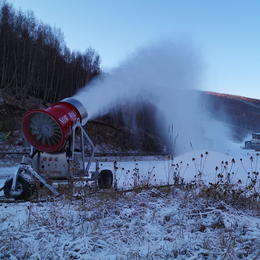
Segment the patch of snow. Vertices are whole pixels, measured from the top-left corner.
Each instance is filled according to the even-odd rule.
[[[22,203],[0,203],[0,259],[258,259],[260,255],[259,249],[260,241],[260,229],[259,210],[245,210],[239,207],[234,207],[224,202],[221,198],[214,200],[204,197],[200,197],[196,191],[183,190],[173,187],[142,189],[137,192],[124,192],[106,191],[80,198],[77,200],[68,198],[53,202],[39,203],[26,202]],[[220,180],[219,174],[226,176],[230,173],[230,183],[236,183],[241,179],[242,185],[246,185],[249,178],[254,178],[254,172],[259,172],[258,152],[233,148],[227,154],[211,151],[199,150],[180,155],[174,158],[170,156],[142,158],[138,157],[128,160],[121,158],[101,159],[100,168],[112,170],[117,182],[117,187],[126,190],[137,184],[140,186],[166,184],[173,184],[176,175],[188,182],[199,178],[205,183],[215,183]],[[0,172],[0,184],[4,184],[6,177],[15,173],[16,167],[1,167]],[[259,184],[255,187],[259,193]]]

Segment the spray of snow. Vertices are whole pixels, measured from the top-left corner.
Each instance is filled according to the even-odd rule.
[[[94,119],[95,117],[103,115],[123,104],[131,102],[135,103],[143,100],[153,104],[157,107],[160,116],[161,128],[162,132],[170,138],[173,146],[174,145],[177,153],[188,151],[191,147],[194,149],[214,149],[220,151],[225,150],[226,133],[227,129],[221,124],[214,121],[210,120],[206,113],[200,110],[197,102],[200,102],[197,91],[194,90],[199,88],[202,72],[203,64],[195,49],[185,42],[162,41],[140,48],[130,56],[117,68],[113,69],[109,75],[103,75],[84,88],[74,96],[84,104],[89,114],[89,119]]]

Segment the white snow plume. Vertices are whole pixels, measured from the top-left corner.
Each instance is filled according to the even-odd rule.
[[[206,114],[198,109],[198,98],[194,90],[198,88],[200,83],[202,72],[202,63],[200,57],[192,46],[185,42],[161,41],[150,45],[140,48],[120,65],[120,67],[113,69],[109,75],[103,75],[84,88],[74,96],[84,104],[89,114],[89,119],[104,115],[111,109],[128,102],[136,102],[142,100],[147,101],[157,106],[160,115],[163,115],[165,124],[161,126],[162,130],[174,140],[178,136],[176,143],[177,151],[181,152],[189,150],[192,143],[193,149],[198,149],[205,148],[213,142],[207,139],[215,139],[224,135],[218,126],[211,128],[212,124],[206,116]],[[167,129],[170,125],[171,131],[167,134]],[[211,137],[212,130],[216,130],[216,134],[215,132]]]

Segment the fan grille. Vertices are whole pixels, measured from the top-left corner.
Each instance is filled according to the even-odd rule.
[[[23,124],[22,125],[24,134],[26,138],[32,146],[42,151],[49,152],[55,151],[61,147],[63,143],[63,133],[61,128],[55,119],[51,116],[44,112],[39,111],[35,112],[35,111],[26,116],[23,120]]]
[[[47,114],[43,113],[36,113],[31,119],[31,121],[30,126],[32,135],[34,135],[37,141],[41,142],[44,145],[52,146],[56,146],[61,140],[62,132],[60,127],[56,121],[52,117]]]

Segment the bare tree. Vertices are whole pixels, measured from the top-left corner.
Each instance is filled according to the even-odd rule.
[[[76,91],[90,82],[92,78],[101,73],[100,64],[100,57],[93,48],[88,48],[84,54],[77,52],[71,52],[66,46],[63,35],[60,29],[53,28],[38,21],[32,12],[23,13],[21,10],[17,11],[13,9],[12,5],[0,1],[0,88],[5,91],[13,94],[25,104],[28,95],[32,95],[43,98],[44,102],[55,102],[65,97],[73,95]]]

